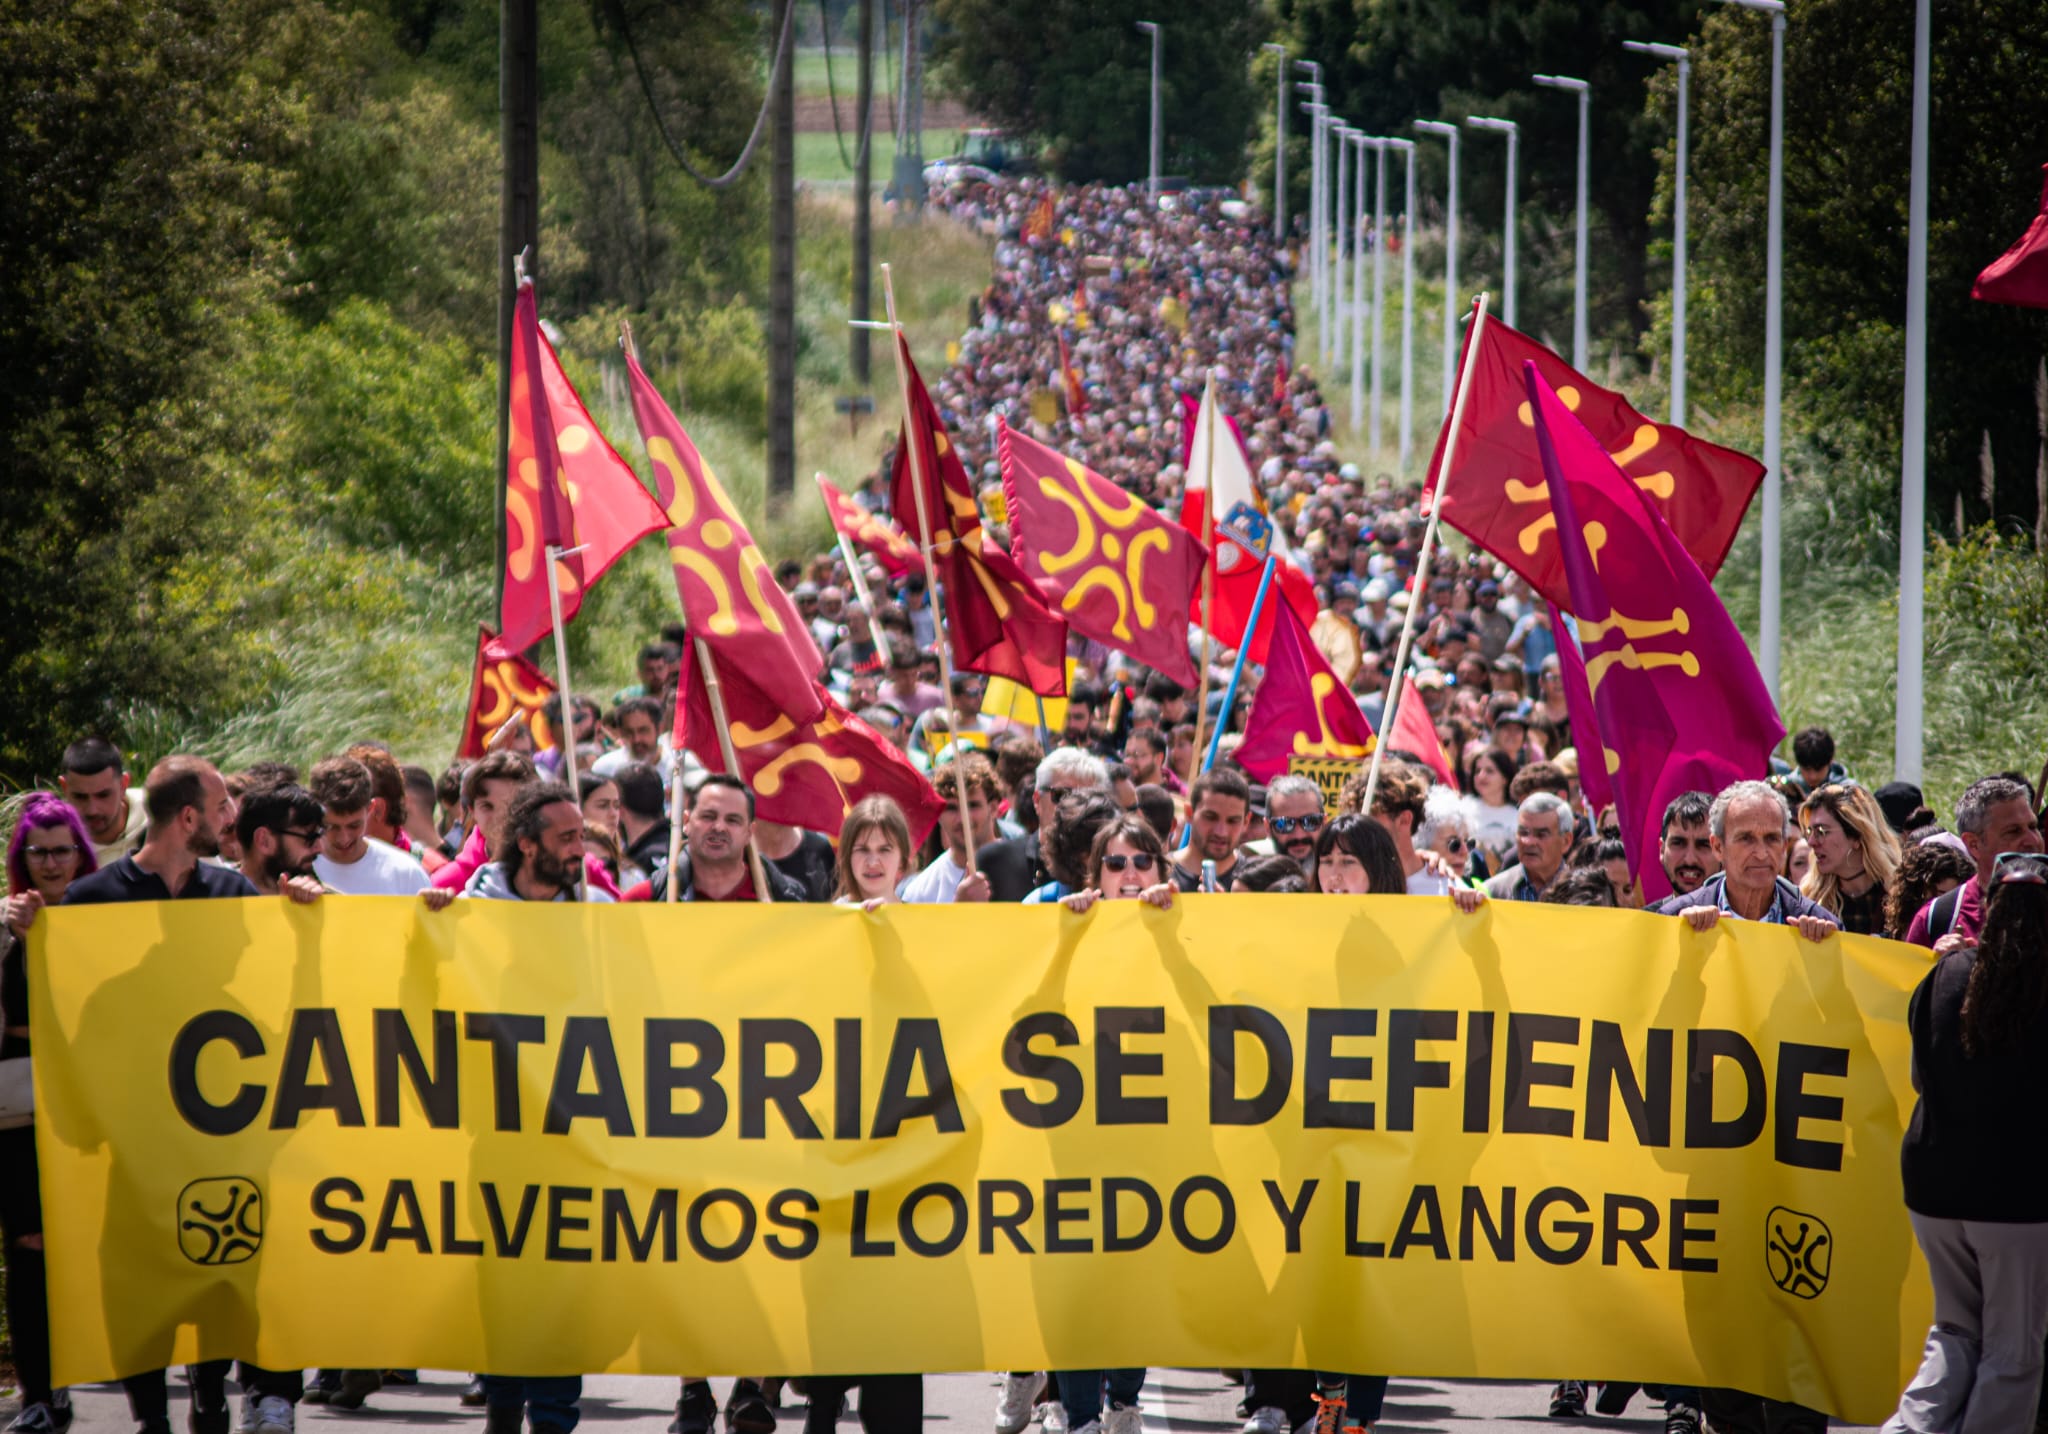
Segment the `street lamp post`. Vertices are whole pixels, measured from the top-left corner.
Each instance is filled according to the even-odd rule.
[[[1273,219],[1273,237],[1276,244],[1284,243],[1286,222],[1285,204],[1286,162],[1286,118],[1290,63],[1285,46],[1273,43],[1262,45],[1263,50],[1277,55],[1275,169]]]
[[[1369,141],[1374,152],[1375,166],[1374,189],[1374,218],[1372,232],[1372,284],[1370,353],[1371,375],[1370,413],[1371,450],[1376,459],[1382,448],[1383,382],[1381,343],[1384,305],[1387,160],[1388,140],[1375,138]]]
[[[1783,0],[1722,0],[1771,15],[1772,41],[1767,237],[1766,316],[1762,462],[1766,469],[1763,486],[1759,636],[1759,668],[1773,699],[1778,696],[1781,646],[1781,562],[1782,485],[1781,408],[1782,386],[1782,253],[1783,59],[1786,18]]]
[[[1445,231],[1445,283],[1443,303],[1442,364],[1442,403],[1445,416],[1449,415],[1453,396],[1457,343],[1458,165],[1460,132],[1456,126],[1445,122],[1416,120],[1413,127],[1419,132],[1434,134],[1444,138],[1448,147],[1448,174]]]
[[[1311,185],[1309,227],[1310,312],[1319,318],[1326,281],[1325,197],[1327,180],[1323,149],[1323,136],[1328,113],[1326,105],[1318,98],[1305,106],[1311,116]],[[1326,345],[1321,351],[1327,355],[1326,337],[1319,328],[1319,344]],[[1314,88],[1320,96],[1321,86],[1317,84]]]
[[[1413,381],[1414,284],[1413,226],[1416,197],[1415,141],[1391,137],[1385,143],[1401,152],[1405,162],[1402,261],[1403,304],[1401,346],[1401,387],[1398,423],[1398,462],[1404,473],[1411,457],[1413,422]]]
[[[1689,50],[1668,44],[1624,41],[1625,49],[1677,62],[1676,165],[1673,213],[1673,257],[1670,380],[1670,423],[1682,428],[1687,416],[1686,375],[1686,328],[1687,258],[1686,207],[1687,202]]]
[[[1328,320],[1331,325],[1331,358],[1333,365],[1341,364],[1345,358],[1346,294],[1346,267],[1349,261],[1351,152],[1354,136],[1361,133],[1341,121],[1336,124],[1333,134],[1333,150],[1335,166],[1334,253]]]
[[[1356,180],[1353,210],[1351,265],[1352,273],[1351,283],[1352,305],[1350,321],[1351,364],[1350,383],[1350,411],[1352,431],[1356,436],[1363,422],[1363,398],[1366,357],[1363,330],[1366,312],[1364,288],[1364,221],[1367,177],[1365,156],[1378,142],[1359,131],[1353,131],[1352,143],[1356,153]]]
[[[1585,80],[1561,76],[1540,74],[1532,77],[1537,85],[1576,94],[1578,103],[1578,128],[1573,345],[1573,366],[1582,373],[1586,372],[1589,360],[1588,289],[1588,215],[1590,144],[1590,86]]]
[[[1136,28],[1151,38],[1149,177],[1148,192],[1152,207],[1156,210],[1159,197],[1162,157],[1161,64],[1162,30],[1156,22],[1136,21]]]
[[[1895,734],[1894,779],[1918,784],[1922,776],[1924,652],[1923,644],[1927,327],[1928,167],[1931,25],[1930,0],[1918,0],[1915,7],[1913,85],[1911,110],[1904,414],[1903,419],[1900,541],[1901,545]]]
[[[1506,165],[1506,195],[1504,229],[1503,321],[1510,327],[1515,327],[1517,311],[1517,246],[1516,223],[1518,168],[1518,126],[1516,122],[1492,117],[1469,117],[1466,122],[1469,127],[1505,134],[1507,138]]]

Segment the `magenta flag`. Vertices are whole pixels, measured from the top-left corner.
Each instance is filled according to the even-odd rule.
[[[1736,780],[1762,777],[1785,730],[1746,643],[1701,570],[1668,525],[1530,364],[1524,368],[1535,429],[1576,615],[1585,671],[1630,864],[1649,900],[1670,893],[1657,852],[1663,808],[1673,796],[1694,789],[1715,792]]]
[[[1601,812],[1615,801],[1609,757],[1614,757],[1600,736],[1599,725],[1582,654],[1564,615],[1551,603],[1549,610],[1574,744],[1578,759],[1580,784],[1588,808],[1596,823]]]
[[[1366,759],[1373,750],[1375,736],[1357,701],[1332,671],[1297,614],[1286,602],[1274,602],[1269,592],[1271,622],[1268,658],[1241,742],[1234,755],[1235,762],[1262,783],[1287,772],[1291,757]]]

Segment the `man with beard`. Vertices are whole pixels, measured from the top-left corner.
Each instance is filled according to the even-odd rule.
[[[1229,891],[1232,871],[1238,859],[1238,846],[1248,822],[1251,798],[1249,782],[1234,769],[1217,768],[1195,780],[1189,798],[1189,844],[1172,857],[1168,875],[1185,893],[1202,890],[1203,862],[1214,862],[1217,890]]]
[[[102,871],[134,848],[148,822],[141,793],[130,790],[122,753],[104,738],[86,737],[71,744],[63,754],[59,783],[64,796],[84,821]]]
[[[583,813],[565,784],[541,781],[522,788],[510,806],[497,859],[479,867],[462,893],[466,897],[552,902],[578,900],[578,878],[584,862]],[[610,895],[593,887],[588,895],[592,902],[610,902]]]
[[[651,884],[650,901],[666,901],[668,880],[679,881],[678,901],[752,901],[758,899],[748,853],[753,834],[755,799],[743,782],[727,773],[708,775],[698,789],[685,822],[685,848],[674,871],[657,873]],[[803,886],[773,865],[763,862],[771,901],[802,904],[808,898]]]
[[[143,785],[147,828],[141,847],[69,886],[63,903],[83,905],[139,901],[259,896],[259,889],[239,871],[204,859],[219,856],[221,829],[236,819],[224,779],[210,761],[177,754],[157,763]],[[258,1405],[251,1426],[268,1434],[289,1434],[293,1408],[303,1388],[300,1371],[269,1372],[244,1364],[239,1379]],[[231,1419],[225,1385],[232,1361],[219,1358],[190,1366],[191,1434],[228,1434]],[[171,1434],[168,1386],[164,1369],[135,1373],[122,1381],[140,1434]]]
[[[1292,859],[1306,875],[1313,872],[1316,836],[1325,821],[1325,806],[1319,786],[1309,778],[1292,774],[1275,777],[1267,786],[1266,795],[1270,849],[1275,853]]]
[[[1671,801],[1663,815],[1660,845],[1660,859],[1675,894],[1689,894],[1699,889],[1707,879],[1720,873],[1720,861],[1713,848],[1709,826],[1711,794],[1696,791],[1682,793]]]
[[[298,902],[316,901],[325,890],[313,870],[324,841],[324,807],[308,790],[293,783],[254,790],[242,800],[236,819],[236,830],[243,854],[238,868],[262,895],[283,894]]]

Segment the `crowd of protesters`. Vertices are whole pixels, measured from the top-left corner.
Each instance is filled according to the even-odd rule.
[[[966,672],[942,688],[930,602],[919,577],[865,573],[875,610],[863,607],[836,552],[777,571],[817,641],[834,691],[929,774],[946,807],[922,845],[887,797],[859,800],[838,831],[805,831],[764,820],[746,783],[676,743],[669,724],[685,632],[654,636],[622,688],[553,706],[575,730],[580,800],[565,782],[565,755],[514,720],[480,759],[434,771],[403,763],[372,737],[299,771],[274,761],[223,774],[199,756],[170,756],[138,775],[115,745],[88,735],[66,749],[54,788],[18,804],[0,949],[1,1059],[28,1053],[25,936],[44,905],[206,897],[312,902],[395,894],[437,910],[453,900],[888,903],[1137,901],[1168,908],[1188,892],[1414,895],[1474,911],[1490,900],[1644,907],[1613,810],[1588,810],[1545,608],[1487,555],[1448,551],[1418,574],[1419,496],[1337,460],[1312,381],[1290,368],[1289,257],[1258,224],[1208,199],[1150,212],[1133,190],[1065,190],[1045,224],[1044,190],[1029,185],[965,190],[950,207],[997,232],[996,275],[936,396],[972,464],[990,462],[984,418],[1056,382],[1060,327],[1090,396],[1087,411],[1038,421],[1055,443],[1170,511],[1178,492],[1181,396],[1222,370],[1268,503],[1319,594],[1315,641],[1378,727],[1385,667],[1412,603],[1421,694],[1444,751],[1389,753],[1370,789],[1363,769],[1330,814],[1320,788],[1302,776],[1255,782],[1231,761],[1235,732],[1205,770],[1194,739],[1217,715],[1181,685],[1077,637],[1074,679],[1058,723],[984,710],[984,679]],[[1937,1335],[1897,1427],[1946,1430],[1966,1402],[2032,1418],[2048,1324],[2048,1206],[2041,1203],[2043,940],[2048,934],[2038,788],[2022,773],[1987,774],[1943,821],[1911,786],[1857,781],[1818,727],[1795,737],[1779,770],[1671,802],[1653,855],[1673,893],[1649,908],[1703,931],[1726,919],[1785,924],[1815,942],[1847,929],[1930,947],[1936,963],[1914,1006],[1915,1067],[1925,1087],[1906,1148],[1907,1199],[1936,1278]],[[69,1400],[51,1386],[33,1127],[0,1130],[8,1308],[25,1401],[16,1434],[51,1434],[70,1420]],[[1138,1369],[1009,1373],[994,1418],[995,1434],[1138,1434]],[[1387,1377],[1345,1372],[1243,1370],[1245,1434],[1371,1429]],[[289,1434],[300,1402],[358,1408],[400,1370],[269,1371],[239,1368],[249,1434]],[[578,1421],[580,1381],[488,1373],[467,1392],[495,1434],[566,1434]],[[1822,1416],[1734,1390],[1653,1387],[1670,1431],[1820,1430]],[[922,1423],[922,1381],[904,1374],[809,1381],[806,1430],[825,1434],[855,1388],[869,1434],[912,1434]],[[723,1409],[728,1434],[771,1434],[780,1380],[739,1380]],[[228,1434],[227,1362],[193,1368],[191,1434]],[[1561,1379],[1547,1413],[1619,1412],[1636,1387]],[[162,1371],[124,1382],[141,1434],[171,1434]],[[709,1434],[720,1412],[706,1381],[686,1378],[677,1393],[676,1434]]]

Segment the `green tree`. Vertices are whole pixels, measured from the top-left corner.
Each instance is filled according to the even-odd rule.
[[[1858,459],[1896,473],[1902,404],[1913,9],[1909,0],[1812,0],[1799,6],[1788,25],[1785,68],[1785,356],[1788,413],[1822,459]],[[1961,496],[1969,523],[2002,517],[2032,528],[2036,517],[2036,372],[2048,345],[2048,314],[1971,301],[1973,276],[2023,232],[2040,199],[2041,136],[2048,131],[2048,54],[2039,43],[2040,12],[2025,0],[1957,0],[1934,10],[1930,128],[1928,303],[1929,514],[1940,523]],[[1710,18],[1695,41],[1693,167],[1694,264],[1689,318],[1694,389],[1707,405],[1752,402],[1761,383],[1769,84],[1769,27],[1757,17],[1730,11]],[[1996,478],[1993,504],[1982,501],[1980,455],[1987,434]]]
[[[943,80],[993,120],[1038,137],[1052,166],[1067,180],[1125,182],[1143,179],[1149,170],[1150,38],[1136,30],[1136,21],[1158,19],[1164,26],[1161,87],[1165,169],[1207,182],[1233,182],[1244,172],[1245,148],[1257,102],[1250,84],[1250,59],[1264,33],[1260,12],[1230,0],[1191,0],[1167,11],[1140,0],[1054,0],[1041,6],[1017,6],[997,0],[937,0],[933,55]]]

